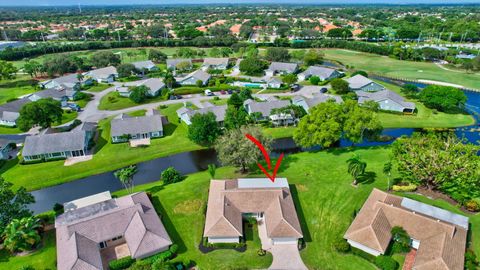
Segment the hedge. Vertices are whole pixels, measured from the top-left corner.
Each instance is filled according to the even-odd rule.
[[[126,269],[132,265],[135,261],[135,259],[134,259],[129,256],[126,257],[110,261],[109,264],[109,266],[110,270],[119,270]]]
[[[416,190],[417,189],[417,185],[410,183],[407,185],[393,185],[392,190],[398,192],[411,192]]]
[[[380,268],[382,270],[396,270],[398,267],[399,266],[397,262],[392,258],[388,256],[381,255],[377,257],[376,257],[374,262],[376,266]]]

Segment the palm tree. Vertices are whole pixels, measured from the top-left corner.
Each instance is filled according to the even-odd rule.
[[[78,74],[77,72],[76,78],[77,76],[77,80],[81,83],[83,82],[84,76],[80,71]]]
[[[118,170],[114,172],[114,176],[123,184],[128,193],[132,193],[133,191],[134,186],[133,177],[136,172],[137,172],[137,167],[136,165],[132,165]]]
[[[348,172],[353,178],[353,182],[352,184],[356,186],[358,183],[358,176],[359,176],[365,173],[365,170],[367,166],[367,163],[361,160],[361,159],[358,155],[354,155],[354,156],[347,160],[348,168]]]
[[[388,162],[384,164],[383,171],[383,172],[387,177],[387,192],[390,188],[390,179],[392,167],[392,163],[393,162],[389,161]]]
[[[27,217],[20,219],[13,219],[6,227],[4,233],[4,244],[5,248],[11,252],[20,251],[24,251],[31,250],[41,239],[38,230],[40,228],[40,224],[38,219],[33,217]]]

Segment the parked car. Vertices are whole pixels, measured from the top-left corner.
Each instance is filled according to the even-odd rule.
[[[229,89],[227,90],[228,94],[232,94],[233,92],[233,90],[231,89]]]
[[[214,96],[214,94],[210,89],[206,89],[204,92],[205,95],[208,96]]]
[[[300,85],[296,84],[293,84],[291,87],[291,92],[295,92],[299,90],[300,89]]]
[[[225,90],[221,90],[220,92],[223,96],[224,94],[225,96],[226,92]]]
[[[184,98],[180,95],[176,95],[176,97],[175,95],[176,99],[180,99]]]
[[[176,95],[170,95],[169,100],[173,100],[177,99]]]
[[[320,90],[320,93],[325,93],[329,90],[325,87],[322,87]]]

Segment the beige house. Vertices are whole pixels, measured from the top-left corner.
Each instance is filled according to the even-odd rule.
[[[344,236],[351,245],[368,253],[377,256],[385,253],[392,239],[391,231],[393,227],[400,226],[411,236],[411,247],[417,250],[413,266],[413,270],[464,270],[464,257],[468,227],[468,218],[448,211],[406,198],[393,195],[374,189],[350,226]]]
[[[221,180],[212,180],[210,184],[209,194],[204,232],[204,237],[208,237],[208,242],[213,243],[238,243],[243,235],[243,218],[248,217],[255,217],[266,229],[266,235],[272,244],[296,244],[299,238],[303,237],[302,232],[292,197],[289,188],[287,178],[277,178],[274,183],[267,178],[255,178],[253,179]]]

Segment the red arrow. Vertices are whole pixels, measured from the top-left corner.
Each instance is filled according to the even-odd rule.
[[[271,163],[269,155],[266,150],[264,146],[255,138],[251,135],[246,133],[246,137],[254,143],[261,151],[267,163],[269,171],[270,169],[271,171]],[[284,155],[283,153],[282,153],[276,163],[272,175],[270,175],[264,167],[259,163],[257,163],[257,165],[268,178],[273,182],[275,181],[276,175]]]

